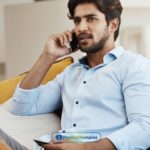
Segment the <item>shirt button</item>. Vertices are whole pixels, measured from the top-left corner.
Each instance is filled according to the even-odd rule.
[[[76,124],[73,124],[74,127],[76,127]]]
[[[76,100],[76,104],[79,104],[78,100],[77,102]]]
[[[86,81],[83,81],[84,84],[86,84]]]

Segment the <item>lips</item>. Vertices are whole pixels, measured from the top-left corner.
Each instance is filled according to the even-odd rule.
[[[78,36],[79,41],[87,39],[92,38],[92,35],[86,34],[82,34]]]

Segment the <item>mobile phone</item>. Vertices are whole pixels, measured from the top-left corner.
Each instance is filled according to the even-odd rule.
[[[72,36],[72,41],[70,42],[70,46],[71,52],[75,52],[75,51],[79,50],[79,46],[77,37],[73,31]]]
[[[38,145],[42,147],[44,144],[49,144],[49,142],[42,141],[34,139],[34,143],[35,141]]]

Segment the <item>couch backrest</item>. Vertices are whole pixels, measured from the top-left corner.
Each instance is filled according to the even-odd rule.
[[[7,80],[1,81],[0,84],[0,104],[6,101],[11,97],[12,97],[12,96],[17,85],[27,74],[29,72],[25,72],[27,73],[24,73],[20,75]],[[49,70],[45,76],[42,82],[42,84],[44,84],[51,80],[55,78],[56,75],[60,73],[69,65],[73,63],[73,58],[71,57],[66,57],[66,58],[56,61]]]

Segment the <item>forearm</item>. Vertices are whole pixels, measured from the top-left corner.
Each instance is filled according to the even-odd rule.
[[[20,88],[25,89],[31,89],[35,88],[40,85],[41,82],[45,75],[48,71],[51,66],[56,60],[57,58],[54,57],[50,55],[42,54],[36,63],[28,74],[21,83],[20,86]]]
[[[105,138],[103,139],[93,143],[89,143],[85,144],[85,150],[116,150],[115,146],[113,144],[108,138]]]

